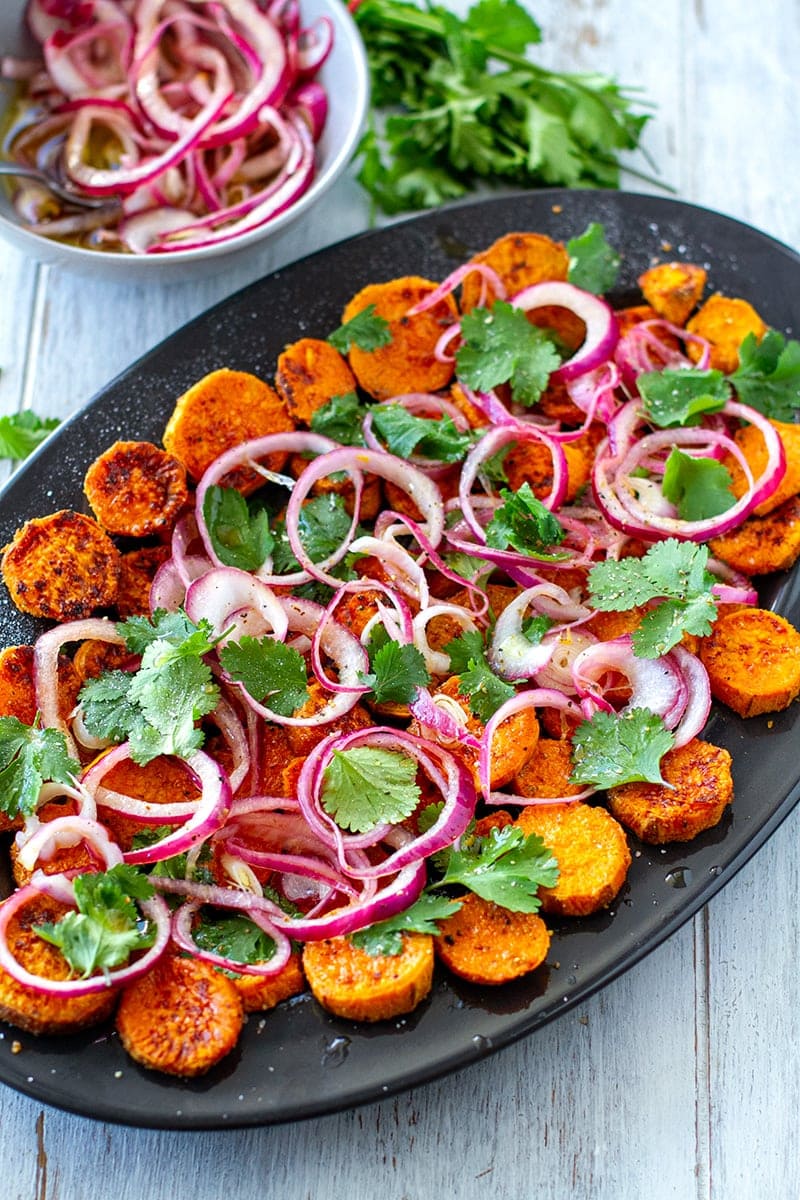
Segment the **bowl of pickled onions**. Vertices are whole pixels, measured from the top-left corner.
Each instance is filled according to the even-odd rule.
[[[60,198],[36,180],[19,176],[0,179],[0,234],[27,254],[95,274],[139,280],[155,275],[164,278],[220,269],[229,255],[249,250],[303,215],[342,174],[358,145],[369,103],[368,71],[361,38],[342,0],[9,0],[0,7],[0,159],[42,170],[76,200]]]

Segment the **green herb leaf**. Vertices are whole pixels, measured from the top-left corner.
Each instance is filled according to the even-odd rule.
[[[328,336],[328,342],[342,354],[346,354],[353,346],[369,353],[392,342],[392,338],[388,321],[375,313],[375,304],[370,304]]]
[[[633,708],[619,715],[597,711],[589,721],[580,722],[573,735],[573,769],[570,779],[575,784],[591,784],[599,788],[607,788],[629,782],[643,781],[654,783],[664,783],[660,769],[662,756],[674,745],[674,736],[665,726],[661,717],[644,708]]]
[[[504,49],[511,52],[522,54],[530,46],[541,42],[542,38],[541,29],[533,18],[521,5],[505,0],[479,0],[469,9],[464,23],[467,31],[484,42]]]
[[[707,569],[708,547],[693,543],[667,539],[652,546],[640,560],[634,557],[599,563],[589,571],[588,586],[592,606],[601,611],[626,611],[659,598],[665,602],[648,612],[632,636],[634,651],[639,657],[657,657],[665,653],[680,641],[684,632],[707,637],[718,610],[712,589],[717,580]]]
[[[191,932],[196,943],[201,949],[243,964],[255,964],[269,961],[275,954],[275,940],[245,916],[238,914],[210,914],[205,910],[201,910],[200,922]]]
[[[40,418],[29,409],[17,413],[0,417],[0,457],[15,460],[25,459],[61,422],[55,418]]]
[[[414,645],[403,645],[390,639],[383,626],[375,626],[367,648],[370,662],[370,673],[359,678],[370,685],[374,700],[379,703],[408,704],[415,699],[418,689],[430,684],[430,676],[421,653]]]
[[[203,505],[204,517],[215,553],[225,565],[251,572],[257,571],[264,563],[272,551],[274,540],[270,531],[268,513],[262,508],[252,510],[244,496],[235,489],[214,485],[207,489]]]
[[[220,662],[233,681],[242,683],[249,694],[258,702],[264,702],[271,710],[284,716],[290,716],[308,700],[306,663],[303,656],[294,648],[267,636],[259,639],[245,635],[239,642],[229,642],[220,651]]]
[[[312,414],[310,425],[312,431],[345,445],[364,445],[362,425],[364,417],[370,410],[369,406],[362,404],[355,392],[351,392],[334,397]]]
[[[528,405],[536,403],[547,386],[551,372],[560,365],[561,360],[548,333],[530,323],[524,312],[503,301],[497,301],[491,309],[475,309],[462,317],[461,326],[463,341],[456,353],[457,376],[476,391],[488,391],[503,383],[510,382],[513,400]]]
[[[87,978],[99,970],[104,972],[127,961],[133,952],[153,945],[155,933],[141,917],[134,901],[149,899],[155,892],[145,875],[132,866],[120,863],[104,873],[82,874],[74,878],[73,885],[78,912],[70,911],[58,922],[34,926],[34,932],[50,943],[58,947],[74,971]]]
[[[321,798],[323,807],[342,829],[361,833],[368,832],[382,822],[397,823],[412,815],[419,801],[421,791],[415,781],[417,769],[415,761],[402,753],[371,747],[356,747],[350,750],[334,751],[332,759],[324,772]]]
[[[702,416],[722,410],[731,395],[730,384],[719,370],[701,370],[688,368],[643,373],[637,377],[637,386],[642,397],[644,413],[653,424],[663,428],[696,424]]]
[[[547,561],[562,559],[567,555],[551,550],[563,541],[566,531],[551,511],[535,496],[527,480],[515,493],[503,488],[500,493],[502,504],[495,512],[486,529],[487,544],[497,549],[512,548],[517,551]]]
[[[139,869],[148,875],[152,873],[160,877],[193,881],[211,885],[216,884],[216,879],[210,867],[213,855],[209,843],[204,843],[191,869],[189,867],[189,858],[188,851],[146,864],[141,864]],[[174,826],[146,826],[132,837],[132,849],[140,849],[153,846],[174,831]]]
[[[406,459],[414,452],[424,457],[447,463],[461,462],[476,439],[471,431],[459,431],[450,416],[446,415],[440,418],[424,418],[415,416],[399,404],[377,405],[372,411],[372,425],[384,441],[390,453]]]
[[[29,816],[35,811],[42,785],[47,781],[71,783],[81,774],[81,765],[70,757],[63,732],[53,729],[44,729],[37,723],[30,727],[14,716],[2,716],[0,720],[0,810],[12,819],[20,815]]]
[[[118,741],[130,740],[133,761],[143,765],[162,753],[188,757],[203,744],[204,734],[194,723],[215,709],[220,692],[204,656],[217,644],[207,621],[195,624],[182,612],[166,613],[159,609],[151,618],[133,617],[117,626],[132,653],[141,653],[141,664],[136,672],[110,671],[86,682],[79,695],[86,727],[93,735]]]
[[[760,341],[750,332],[739,346],[739,366],[729,378],[740,400],[774,420],[788,423],[794,420],[796,411],[800,406],[800,342],[786,339],[777,330],[769,329]]]
[[[485,649],[483,635],[477,630],[467,630],[443,646],[443,651],[450,656],[450,665],[453,673],[459,675],[468,669],[471,661],[483,658],[485,654]]]
[[[604,225],[592,221],[582,234],[569,240],[566,245],[570,258],[568,277],[569,282],[582,289],[597,295],[601,295],[611,290],[616,283],[621,263],[621,255],[607,242]]]
[[[503,704],[515,694],[514,687],[497,676],[492,670],[485,657],[469,659],[467,669],[459,673],[459,693],[468,698],[471,712],[485,724]]]
[[[449,850],[446,872],[432,887],[463,885],[486,900],[516,912],[536,913],[541,905],[538,891],[541,886],[552,887],[558,880],[558,863],[539,835],[526,835],[518,826],[509,825],[501,829],[491,829],[487,837],[464,837],[460,849]]]
[[[372,956],[386,955],[390,956],[399,955],[403,949],[403,933],[412,932],[437,936],[440,932],[437,921],[445,919],[460,909],[461,903],[423,892],[417,900],[406,910],[392,917],[369,926],[350,935],[351,941]]]
[[[716,516],[726,511],[736,503],[736,498],[732,490],[732,477],[727,468],[715,459],[689,455],[674,446],[666,462],[662,484],[663,495],[674,504],[681,519],[691,521],[702,520]]]
[[[312,498],[303,504],[298,515],[298,535],[311,560],[318,563],[330,555],[349,537],[352,521],[346,509],[343,496],[330,492]],[[274,532],[273,569],[276,574],[292,573],[300,568],[291,548],[285,530],[285,521],[276,522]]]

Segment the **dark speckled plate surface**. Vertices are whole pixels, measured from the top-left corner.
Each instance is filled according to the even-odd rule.
[[[67,1039],[37,1039],[0,1024],[0,1080],[39,1100],[92,1117],[142,1126],[194,1128],[265,1124],[321,1114],[370,1101],[461,1067],[533,1031],[587,998],[667,938],[723,886],[776,829],[800,795],[800,757],[797,753],[797,706],[775,717],[742,721],[728,712],[714,711],[707,729],[709,739],[728,748],[734,757],[736,801],[721,825],[687,845],[663,850],[636,845],[629,879],[612,912],[556,926],[548,962],[531,976],[496,990],[482,990],[437,975],[431,996],[406,1020],[366,1027],[330,1018],[307,996],[285,1004],[270,1014],[250,1016],[238,1049],[207,1077],[186,1083],[146,1073],[128,1059],[110,1027]],[[624,257],[617,299],[623,303],[636,296],[635,279],[655,259],[673,258],[702,263],[709,269],[709,289],[750,298],[768,323],[788,334],[800,330],[800,258],[785,246],[724,216],[675,201],[626,193],[545,191],[453,207],[342,243],[269,276],[196,319],[128,369],[80,411],[19,471],[0,498],[0,546],[24,519],[66,506],[84,508],[81,483],[88,462],[119,436],[159,440],[177,395],[206,372],[224,365],[271,377],[280,348],[301,335],[325,336],[337,325],[345,300],[367,283],[412,272],[437,279],[506,231],[535,230],[565,240],[599,220]],[[766,600],[799,624],[800,585],[796,574],[773,581]],[[0,601],[2,644],[32,640],[37,628],[10,607],[4,589]]]

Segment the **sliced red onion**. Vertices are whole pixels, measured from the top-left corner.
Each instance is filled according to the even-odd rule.
[[[478,632],[478,627],[473,614],[462,606],[450,603],[441,603],[427,606],[413,618],[413,643],[422,654],[428,671],[436,676],[450,673],[450,656],[442,651],[433,650],[428,643],[427,630],[428,623],[437,617],[446,617],[456,622],[462,633],[467,631]]]
[[[410,713],[418,722],[424,733],[446,749],[454,745],[462,745],[473,750],[480,750],[481,741],[467,727],[468,717],[463,708],[456,699],[442,693],[431,694],[429,690],[421,687],[417,691],[417,695],[409,706]]]
[[[123,636],[118,633],[114,624],[104,618],[87,618],[58,625],[39,636],[34,646],[33,674],[37,707],[43,726],[59,730],[65,737],[70,754],[77,758],[77,751],[68,725],[62,718],[59,711],[58,682],[58,659],[62,647],[70,642],[88,640],[100,640],[119,645],[125,645]]]
[[[708,719],[711,706],[711,692],[708,674],[702,660],[688,651],[684,646],[676,645],[671,651],[682,674],[688,695],[687,705],[678,723],[673,730],[675,748],[683,746],[700,734]]]
[[[546,446],[553,458],[553,483],[550,493],[541,501],[548,509],[557,510],[564,501],[568,481],[566,460],[561,446],[536,427],[515,425],[496,428],[487,433],[469,452],[462,467],[459,489],[459,502],[465,520],[479,542],[486,542],[484,527],[474,514],[472,490],[484,462],[504,447],[513,443],[538,442]]]
[[[41,894],[39,889],[29,885],[21,888],[0,905],[0,966],[19,983],[40,993],[51,996],[76,997],[103,992],[111,988],[125,986],[148,972],[160,958],[170,939],[170,913],[164,901],[158,896],[137,902],[143,914],[156,928],[156,937],[152,946],[138,958],[123,967],[113,969],[86,979],[51,980],[27,971],[12,954],[8,941],[8,930],[11,920],[28,902]]]
[[[196,622],[205,619],[211,626],[214,638],[225,637],[217,644],[221,647],[246,635],[258,637],[268,634],[278,641],[284,641],[288,630],[288,617],[281,601],[266,583],[245,571],[235,568],[222,566],[208,571],[190,585],[186,593],[185,610],[190,619]]]
[[[689,697],[687,685],[677,657],[673,650],[655,659],[638,657],[634,654],[631,635],[627,634],[611,641],[598,642],[582,651],[574,661],[572,671],[575,686],[580,697],[591,696],[597,703],[603,703],[602,679],[609,671],[622,673],[631,684],[632,694],[623,711],[635,708],[646,708],[662,718],[669,729],[674,728],[685,712]]]
[[[414,316],[428,310],[453,293],[468,275],[477,274],[481,276],[482,288],[477,307],[483,307],[485,303],[487,285],[491,287],[496,299],[504,300],[507,294],[505,286],[497,272],[487,264],[470,261],[457,268],[434,290],[408,310],[406,316]]]
[[[18,859],[21,866],[31,872],[40,860],[48,861],[57,850],[85,843],[95,858],[109,868],[123,861],[119,847],[110,840],[107,830],[97,822],[78,815],[70,815],[39,823],[34,833],[17,833]]]
[[[526,288],[511,298],[510,303],[528,313],[544,306],[555,306],[567,309],[584,322],[586,329],[584,341],[580,348],[555,371],[551,375],[551,380],[567,382],[603,364],[612,356],[619,337],[618,323],[613,310],[604,299],[578,288],[570,283],[558,281],[546,281]]]
[[[594,645],[597,640],[588,630],[577,627],[568,627],[562,631],[552,630],[545,634],[543,643],[553,643],[553,652],[548,662],[536,672],[535,679],[540,687],[555,689],[571,694],[576,692],[573,676],[574,665],[579,656]]]

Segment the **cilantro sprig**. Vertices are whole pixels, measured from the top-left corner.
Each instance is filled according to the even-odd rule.
[[[172,754],[186,758],[203,744],[204,734],[195,722],[216,708],[220,692],[205,657],[217,644],[208,621],[192,622],[183,610],[173,613],[157,610],[149,617],[132,617],[116,626],[132,654],[141,654],[141,663],[137,671],[112,670],[86,682],[79,695],[85,726],[92,735],[118,742],[130,741],[132,759],[142,766],[161,754]]]
[[[637,385],[641,398],[644,413],[651,423],[663,428],[696,424],[703,416],[720,411],[731,397],[731,385],[720,370],[712,369],[683,368],[641,373],[637,378]]]
[[[559,878],[558,863],[539,835],[527,835],[517,826],[509,825],[501,829],[492,828],[487,836],[464,836],[458,848],[452,847],[444,854],[444,874],[429,887],[436,888],[460,885],[469,889],[484,899],[516,912],[536,913],[542,904],[537,891],[542,886],[553,887]]]
[[[30,727],[14,716],[0,717],[0,811],[13,820],[18,816],[29,816],[35,811],[42,786],[46,782],[72,783],[81,773],[81,765],[70,757],[64,735],[60,730],[42,728],[37,721]]]
[[[106,973],[112,968],[126,962],[134,952],[148,948],[154,943],[155,931],[142,918],[134,901],[150,899],[155,890],[144,874],[130,864],[117,864],[105,873],[89,873],[76,876],[73,885],[77,911],[71,910],[58,922],[48,922],[32,928],[40,937],[59,948],[74,972],[84,979],[99,971]]]
[[[244,915],[227,913],[211,913],[206,910],[201,910],[199,923],[192,931],[193,938],[199,948],[239,963],[249,965],[269,961],[274,955],[276,947],[274,939]]]
[[[531,324],[523,311],[504,301],[497,301],[491,309],[476,308],[463,316],[461,322],[462,343],[456,353],[457,376],[475,391],[488,391],[503,383],[510,383],[512,396],[515,401],[527,405],[534,405],[546,389],[551,372],[559,367],[561,359],[550,335],[545,331]]]
[[[372,426],[384,441],[389,452],[399,457],[406,458],[415,453],[427,458],[448,463],[461,462],[475,441],[475,435],[470,431],[459,431],[450,416],[446,414],[440,418],[428,418],[415,416],[400,404],[376,405],[372,410]]]
[[[666,499],[675,504],[679,516],[682,520],[693,521],[708,519],[726,511],[737,502],[732,489],[732,477],[728,468],[713,458],[689,455],[677,447],[673,447],[666,461],[662,483],[662,490]]]
[[[213,485],[206,491],[203,507],[204,517],[215,553],[223,564],[250,572],[255,572],[261,567],[272,552],[274,541],[270,528],[269,513],[263,508],[249,505],[245,497],[236,489]]]
[[[443,646],[444,652],[449,655],[451,669],[459,678],[459,694],[467,698],[471,713],[485,724],[503,704],[515,694],[515,688],[495,673],[488,661],[483,635],[478,630],[467,630]]]
[[[0,458],[15,460],[23,460],[31,454],[60,423],[58,418],[41,418],[29,409],[0,417]]]
[[[430,677],[422,653],[412,644],[403,645],[391,639],[383,626],[377,625],[373,631],[367,646],[371,672],[360,675],[360,681],[369,685],[373,699],[378,703],[409,704],[415,699],[418,689],[430,684]]]
[[[342,354],[346,354],[354,347],[367,352],[371,352],[391,343],[392,337],[388,321],[376,313],[376,305],[369,304],[352,318],[340,326],[328,336],[328,342]]]
[[[554,549],[565,539],[566,531],[558,520],[535,495],[527,481],[515,492],[503,488],[500,493],[502,503],[495,511],[486,528],[486,541],[489,546],[501,550],[509,547],[519,552],[547,561],[555,561],[568,556]]]
[[[778,331],[769,328],[760,341],[750,332],[739,346],[739,365],[734,373],[729,377],[740,400],[772,419],[783,422],[792,422],[800,405],[800,341],[788,340]]]
[[[621,263],[621,256],[608,242],[603,224],[591,222],[582,234],[569,240],[566,244],[570,258],[568,274],[568,281],[581,289],[600,295],[610,291],[616,283]]]
[[[591,784],[598,788],[608,788],[629,782],[664,783],[660,768],[661,757],[674,745],[674,736],[665,726],[661,717],[646,708],[634,708],[616,715],[599,711],[589,720],[579,723],[573,735],[573,768],[570,781],[577,784]]]
[[[460,903],[424,891],[409,908],[391,917],[349,935],[352,942],[372,956],[394,956],[403,952],[403,934],[413,932],[435,936],[441,933],[437,922],[451,916],[461,908]]]
[[[219,652],[220,662],[232,680],[241,684],[258,703],[264,702],[269,709],[283,716],[290,716],[307,701],[309,695],[307,686],[308,682],[305,660],[298,650],[267,635],[261,638],[243,636],[239,642],[228,642]]]
[[[310,425],[312,431],[323,436],[327,436],[343,445],[364,445],[363,428],[363,421],[371,407],[362,403],[355,392],[348,392],[331,398],[328,402],[312,414]]]
[[[647,612],[631,637],[636,656],[651,658],[664,654],[681,640],[684,632],[701,636],[708,636],[717,612],[716,602],[712,590],[716,580],[707,569],[708,547],[698,544],[668,539],[652,546],[641,559],[630,557],[618,561],[610,560],[596,564],[589,572],[588,585],[591,602],[600,611],[626,611],[658,599],[662,602]]]
[[[377,747],[362,746],[333,752],[332,759],[324,771],[321,798],[323,808],[342,829],[360,833],[368,832],[383,822],[398,823],[411,815],[417,806],[421,793],[416,781],[417,763],[405,754]]]

